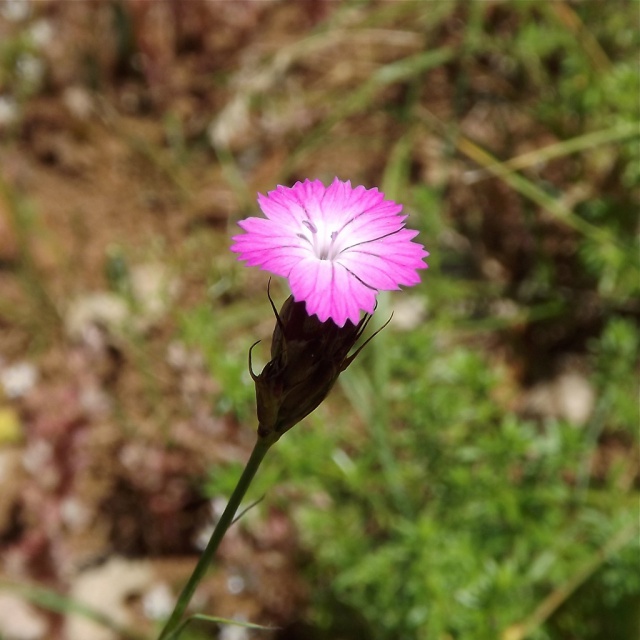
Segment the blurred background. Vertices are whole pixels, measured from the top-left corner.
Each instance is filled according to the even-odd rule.
[[[255,369],[265,364],[274,320],[266,295],[267,273],[241,266],[228,249],[238,219],[258,213],[255,194],[308,178],[376,186],[402,205],[431,255],[422,283],[409,291],[383,295],[372,325],[394,318],[351,367],[324,405],[272,449],[246,503],[263,498],[228,532],[213,571],[194,597],[194,611],[278,627],[270,633],[194,622],[182,638],[301,640],[627,640],[640,632],[638,374],[640,300],[638,246],[640,16],[637,2],[619,0],[559,1],[95,0],[3,0],[0,11],[0,637],[6,640],[110,640],[151,638],[170,608],[239,475],[255,439],[254,388],[247,369],[247,348],[257,340]],[[277,306],[288,296],[286,283],[271,282]]]

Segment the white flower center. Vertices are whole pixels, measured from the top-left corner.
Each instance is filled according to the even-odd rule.
[[[330,231],[321,224],[315,224],[309,220],[303,220],[302,223],[306,229],[296,235],[309,244],[314,254],[318,259],[332,261],[336,259],[343,249],[342,244],[339,240],[339,231]]]

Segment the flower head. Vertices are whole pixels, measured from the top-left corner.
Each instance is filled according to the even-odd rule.
[[[400,285],[411,286],[420,282],[416,270],[427,267],[424,259],[428,254],[422,245],[412,241],[418,232],[404,228],[405,216],[400,214],[402,206],[388,200],[376,188],[354,187],[336,178],[327,188],[319,180],[299,182],[292,187],[279,186],[265,196],[260,193],[258,202],[266,218],[251,217],[239,222],[245,233],[235,236],[231,249],[251,266],[258,266],[274,274],[287,278],[295,301],[305,302],[308,315],[316,315],[321,323],[331,319],[340,328],[348,321],[358,325],[361,310],[372,314],[378,291],[399,289]]]

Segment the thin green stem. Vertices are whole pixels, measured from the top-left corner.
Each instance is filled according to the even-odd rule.
[[[202,555],[180,595],[173,611],[166,623],[160,635],[158,640],[167,640],[172,637],[180,625],[184,613],[198,585],[205,575],[224,535],[233,521],[238,508],[248,489],[265,455],[277,438],[258,436],[250,457],[223,513],[220,518]]]

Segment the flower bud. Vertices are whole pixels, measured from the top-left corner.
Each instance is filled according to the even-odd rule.
[[[256,387],[257,412],[259,424],[258,432],[261,437],[271,437],[276,440],[284,433],[316,409],[332,388],[340,373],[348,367],[368,341],[363,344],[352,356],[347,355],[363,332],[371,316],[367,314],[357,325],[348,320],[340,327],[330,319],[322,323],[316,315],[308,316],[304,302],[295,302],[291,295],[283,305],[279,315],[271,302],[277,321],[272,337],[271,358],[260,375],[255,375],[251,368],[251,349],[249,353],[250,372]]]

